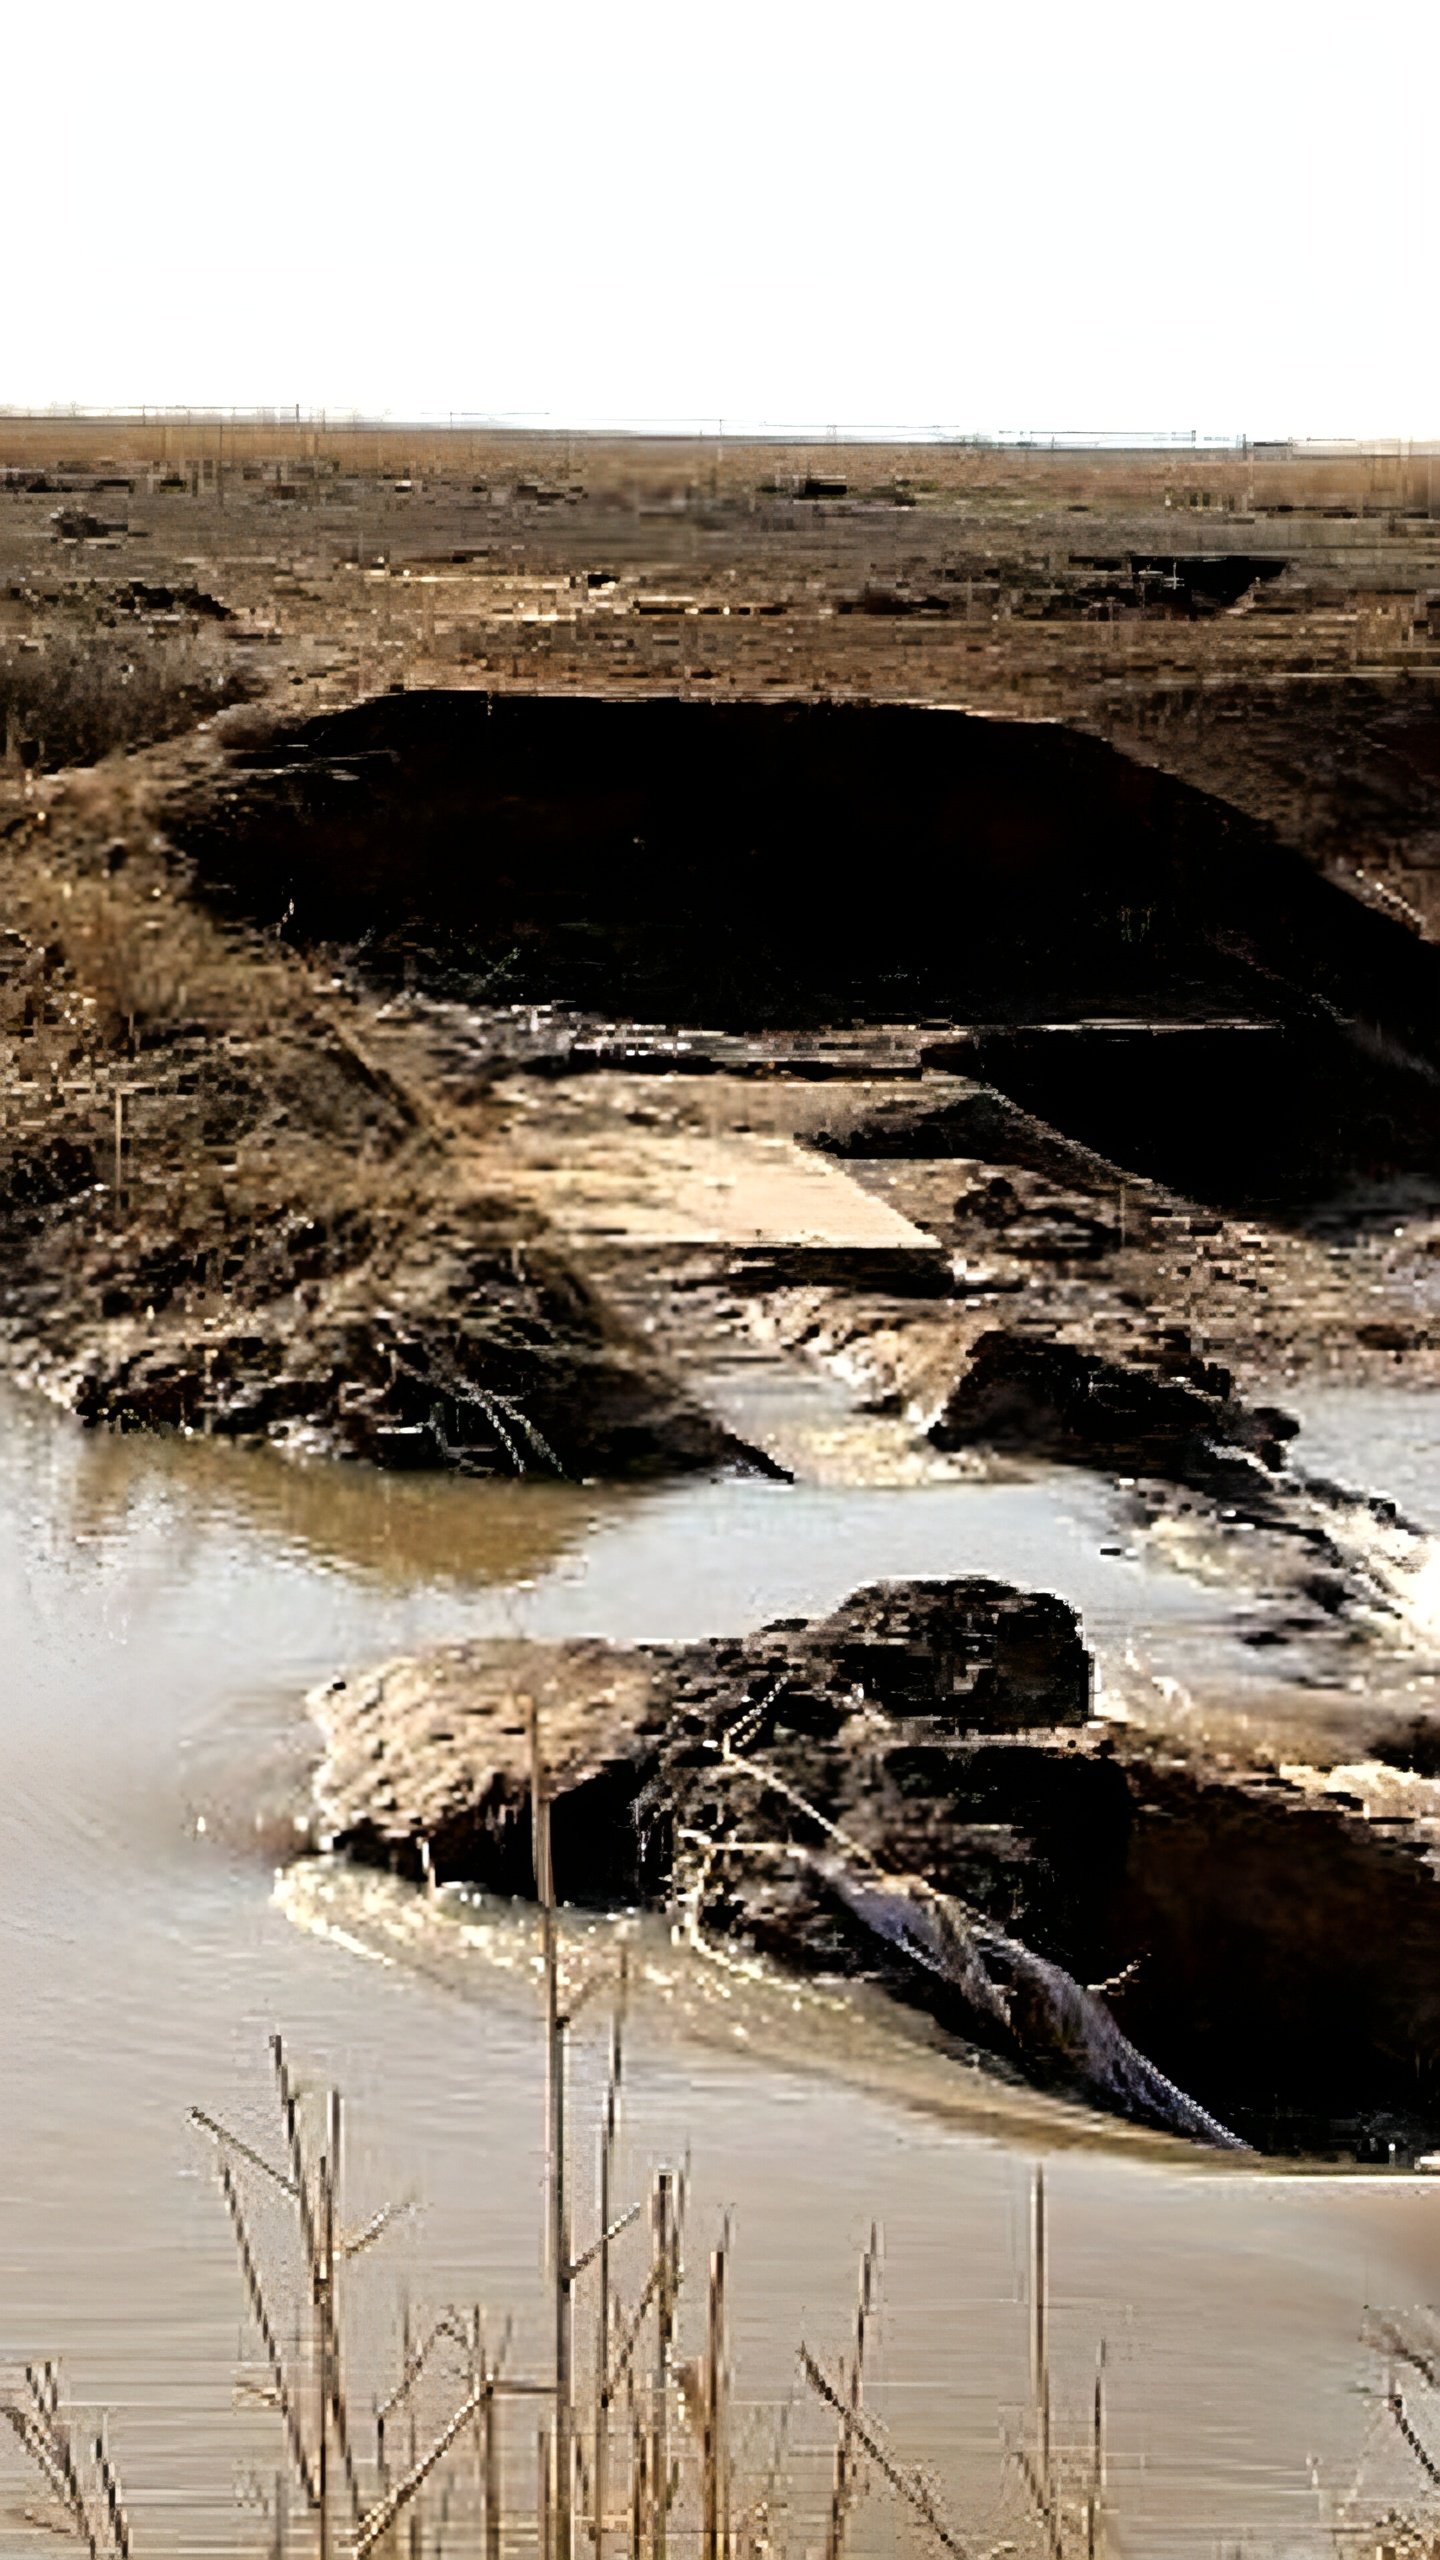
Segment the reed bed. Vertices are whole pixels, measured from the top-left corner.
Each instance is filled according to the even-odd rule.
[[[899,2451],[865,2395],[882,2268],[878,2226],[862,2253],[849,2349],[827,2360],[799,2338],[797,2380],[834,2429],[828,2496],[810,2522],[797,2521],[789,2471],[790,2408],[758,2430],[751,2411],[737,2426],[729,2334],[733,2241],[723,2226],[706,2255],[694,2354],[681,2354],[689,2179],[685,2166],[658,2170],[647,2199],[617,2193],[627,1988],[624,1961],[570,1987],[560,1967],[548,1789],[539,1723],[531,1708],[532,1814],[545,2041],[546,2353],[532,2372],[512,2366],[513,2322],[492,2323],[481,2304],[452,2302],[425,2316],[403,2303],[390,2376],[377,2384],[374,2336],[357,2335],[352,2271],[404,2218],[403,2202],[351,2224],[345,2191],[346,2115],[339,2091],[303,2088],[281,2035],[271,2037],[274,2135],[253,2142],[197,2106],[191,2122],[209,2147],[258,2354],[246,2393],[274,2417],[277,2459],[240,2549],[260,2560],[630,2560],[848,2560],[862,2498],[887,2502],[870,2545],[979,2560],[1031,2550],[1049,2560],[1098,2560],[1114,2550],[1107,2479],[1107,2375],[1102,2345],[1085,2426],[1058,2445],[1051,2362],[1049,2205],[1043,2168],[1034,2173],[1030,2238],[1031,2382],[1029,2411],[1008,2446],[1029,2510],[1019,2538],[991,2544],[950,2515],[935,2484]],[[69,2406],[55,2364],[33,2361],[0,2391],[0,2410],[40,2496],[28,2520],[76,2543],[95,2560],[145,2560],[105,2430]],[[1420,2508],[1377,2524],[1358,2515],[1357,2495],[1336,2510],[1334,2547],[1357,2560],[1440,2560],[1440,2320],[1419,2328],[1379,2322],[1367,2341],[1384,2365],[1376,2422],[1394,2429],[1418,2470]],[[567,2049],[574,2018],[607,1990],[612,2000],[592,2228],[578,2240]]]
[[[99,628],[51,631],[28,645],[0,641],[0,743],[6,763],[48,771],[92,763],[115,750],[146,746],[181,734],[224,707],[247,700],[257,688],[253,674],[213,635],[184,631],[115,631]]]

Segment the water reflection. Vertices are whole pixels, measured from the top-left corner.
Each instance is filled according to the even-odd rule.
[[[542,1480],[496,1479],[477,1502],[475,1484],[444,1476],[383,1474],[355,1465],[295,1462],[268,1451],[213,1440],[99,1432],[89,1436],[72,1469],[64,1536],[97,1552],[131,1534],[137,1515],[164,1504],[180,1570],[186,1570],[206,1529],[219,1517],[275,1546],[297,1550],[388,1588],[465,1588],[484,1583],[521,1583],[550,1569],[589,1534],[601,1518],[625,1510],[626,1493]]]

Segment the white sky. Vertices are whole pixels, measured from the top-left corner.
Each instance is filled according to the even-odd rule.
[[[469,5],[187,0],[8,0],[0,43],[1,403],[286,405],[415,418],[453,413],[567,423],[642,422],[1014,431],[1196,430],[1203,434],[1440,437],[1440,212],[1435,141],[1440,92],[1440,7],[1340,8],[1331,0],[949,0],[891,0],[865,11],[777,0],[471,0]]]

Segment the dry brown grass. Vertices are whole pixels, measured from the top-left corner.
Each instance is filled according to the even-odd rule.
[[[8,762],[46,771],[94,763],[115,750],[147,745],[184,733],[200,719],[248,696],[253,679],[232,663],[222,643],[209,636],[180,632],[51,629],[38,641],[0,647],[0,742]]]
[[[995,491],[1045,504],[1163,498],[1176,505],[1227,508],[1251,502],[1297,506],[1424,507],[1439,495],[1440,447],[1395,440],[1370,447],[1160,447],[1130,450],[998,447],[973,443],[643,434],[631,436],[285,416],[178,414],[103,418],[0,415],[0,468],[57,475],[118,471],[161,476],[205,490],[249,474],[287,474],[293,483],[345,473],[387,479],[510,480],[558,490],[581,482],[589,490],[695,490],[717,495],[803,481],[807,474],[846,481],[851,489],[931,491],[959,497]]]
[[[568,1973],[557,1953],[543,1766],[537,1747],[534,1796],[544,1984],[548,2262],[542,2271],[552,2349],[523,2374],[511,2365],[513,2323],[456,2301],[419,2316],[405,2299],[390,2385],[376,2379],[375,2338],[356,2329],[353,2266],[403,2219],[407,2203],[349,2219],[341,2099],[300,2085],[279,2036],[271,2039],[279,2123],[249,2138],[195,2108],[235,2241],[240,2287],[258,2352],[244,2395],[272,2412],[282,2464],[262,2498],[255,2560],[498,2560],[520,2548],[559,2560],[825,2560],[846,2560],[861,2497],[885,2501],[881,2545],[965,2560],[1099,2560],[1120,2549],[1107,2473],[1102,2348],[1092,2416],[1063,2438],[1052,2401],[1048,2237],[1043,2172],[1036,2172],[1029,2281],[1033,2326],[1031,2407],[1009,2446],[1030,2507],[1014,2536],[996,2547],[960,2524],[866,2400],[866,2360],[876,2301],[879,2240],[874,2230],[862,2261],[851,2353],[823,2359],[798,2340],[799,2375],[834,2434],[830,2492],[805,2513],[792,2468],[789,2411],[767,2414],[734,2391],[728,2331],[733,2249],[722,2232],[693,2312],[685,2317],[688,2169],[657,2174],[647,2219],[636,2204],[616,2213],[604,2177],[594,2240],[576,2245],[565,2081],[569,2023],[610,1977]],[[67,2405],[54,2364],[30,2362],[0,2392],[0,2410],[43,2493],[27,2520],[80,2543],[95,2560],[137,2560],[142,2550],[103,2425]],[[1356,2484],[1328,2525],[1335,2560],[1438,2560],[1440,2466],[1426,2432],[1440,2378],[1427,2325],[1411,2333],[1387,2321],[1368,2340],[1384,2363],[1376,2423],[1397,2428],[1421,2482],[1412,2510],[1367,2517]],[[600,2131],[602,2163],[611,2170],[622,2066],[623,1964]],[[592,2352],[582,2351],[576,2301],[597,2292]]]

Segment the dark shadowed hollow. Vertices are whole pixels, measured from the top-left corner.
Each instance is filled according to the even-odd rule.
[[[212,899],[301,940],[356,947],[376,980],[509,1005],[568,1005],[592,1015],[751,1032],[865,1022],[930,1023],[946,1035],[933,1060],[976,1076],[1123,1167],[1229,1205],[1264,1203],[1289,1214],[1325,1194],[1440,1163],[1440,955],[1324,877],[1261,824],[1075,730],[915,707],[399,692],[235,746],[224,774],[171,812],[171,830]]]

